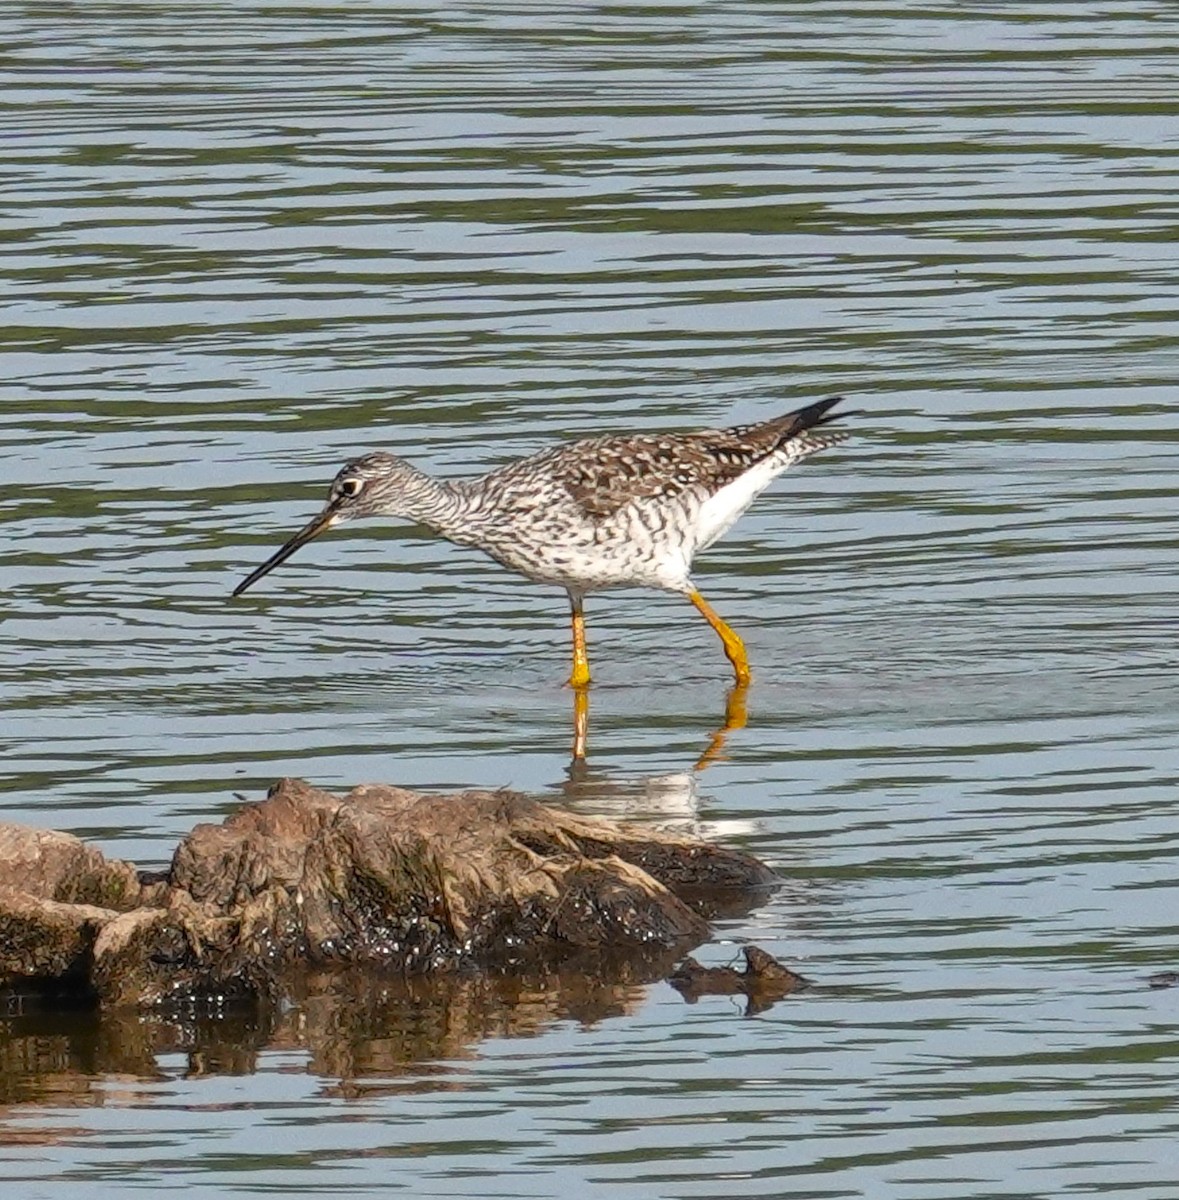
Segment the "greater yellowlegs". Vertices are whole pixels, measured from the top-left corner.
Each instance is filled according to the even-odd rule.
[[[647,586],[685,595],[718,633],[740,688],[751,679],[744,642],[709,605],[689,577],[694,556],[722,536],[776,477],[799,460],[844,440],[844,432],[814,432],[842,415],[829,412],[842,399],[835,396],[762,423],[695,432],[600,436],[559,446],[508,464],[480,478],[443,482],[423,473],[395,455],[377,452],[352,460],[335,476],[324,509],[233,590],[237,597],[317,535],[347,519],[374,516],[406,518],[455,543],[477,547],[497,561],[535,581],[565,588],[572,611],[573,663],[569,683],[580,690],[590,682],[583,607],[586,593],[610,587]]]

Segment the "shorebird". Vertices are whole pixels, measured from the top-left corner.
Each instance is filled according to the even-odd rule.
[[[508,464],[478,478],[444,482],[431,477],[393,454],[376,452],[351,460],[334,477],[324,509],[233,590],[236,597],[314,538],[342,521],[362,517],[399,517],[418,523],[451,542],[478,548],[503,565],[535,581],[565,588],[571,605],[573,661],[569,683],[578,690],[590,684],[583,601],[588,593],[610,587],[645,586],[683,594],[718,633],[740,689],[750,681],[748,657],[742,640],[709,605],[690,578],[693,558],[724,534],[768,485],[794,463],[846,439],[842,431],[815,432],[843,415],[829,411],[843,398],[834,396],[761,423],[692,432],[600,436],[561,445]]]

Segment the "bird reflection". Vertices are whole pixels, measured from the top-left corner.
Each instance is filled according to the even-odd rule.
[[[696,770],[702,770],[713,762],[723,760],[724,756],[722,752],[729,733],[745,728],[748,719],[747,698],[749,689],[747,684],[741,683],[731,688],[727,694],[725,711],[723,724],[713,733],[709,745],[696,763]]]
[[[713,763],[724,759],[723,750],[729,734],[745,727],[748,719],[747,697],[749,689],[747,683],[738,683],[727,693],[723,723],[713,733],[707,746],[696,762],[694,770],[701,770]],[[589,693],[587,688],[573,688],[573,738],[571,752],[570,778],[583,769],[588,752],[589,722]]]
[[[575,759],[570,764],[566,779],[558,788],[562,805],[587,816],[604,817],[613,820],[639,820],[649,825],[686,831],[696,826],[699,808],[699,787],[695,771],[685,771],[628,778],[622,778],[591,769],[584,759]]]
[[[687,835],[715,837],[747,834],[753,826],[742,820],[727,820],[717,823],[700,821],[699,773],[710,764],[724,760],[724,745],[729,734],[744,727],[747,719],[747,686],[736,686],[727,694],[723,723],[710,736],[705,748],[693,764],[680,771],[628,778],[593,769],[588,762],[589,702],[588,689],[575,689],[573,701],[573,746],[565,780],[555,786],[562,804],[585,815],[625,821],[634,820]]]

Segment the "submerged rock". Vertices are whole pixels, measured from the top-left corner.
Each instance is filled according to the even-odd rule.
[[[594,952],[658,954],[695,945],[709,933],[697,902],[707,893],[747,893],[775,885],[774,873],[750,856],[706,843],[573,816],[512,792],[469,791],[450,796],[427,795],[387,786],[364,785],[341,797],[289,778],[275,785],[264,802],[249,804],[219,825],[199,825],[180,843],[165,876],[147,876],[66,835],[0,825],[0,990],[32,986],[112,1005],[144,1005],[204,996],[278,999],[284,992],[284,974],[296,966],[366,966],[413,975],[473,966],[494,968],[532,966]]]
[[[689,955],[667,980],[690,1003],[695,1003],[701,996],[742,994],[747,997],[746,1015],[754,1015],[767,1009],[776,1001],[791,993],[810,987],[811,981],[783,964],[767,952],[755,946],[744,946],[743,951],[746,965],[744,972],[740,972],[730,967],[706,968]]]

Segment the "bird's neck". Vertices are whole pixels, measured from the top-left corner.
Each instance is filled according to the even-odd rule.
[[[460,544],[478,544],[481,513],[461,480],[452,483],[415,471],[412,490],[402,497],[401,506],[403,516],[428,528],[439,536]]]
[[[395,507],[390,504],[388,512],[422,525],[442,536],[449,537],[453,522],[457,519],[460,507],[458,497],[451,486],[444,481],[438,480],[405,464],[405,478],[396,500]]]

